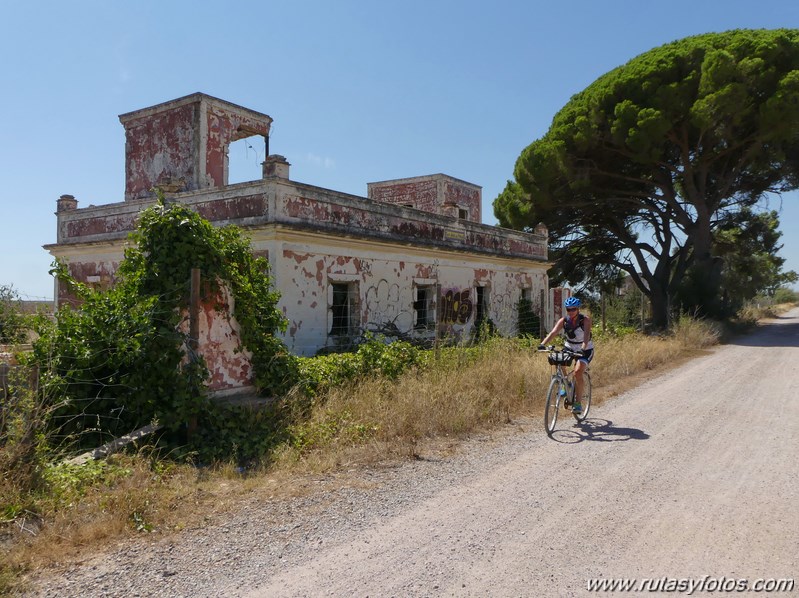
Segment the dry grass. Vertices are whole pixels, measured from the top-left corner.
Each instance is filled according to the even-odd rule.
[[[515,340],[495,339],[480,352],[476,360],[467,364],[441,363],[422,373],[410,372],[395,382],[373,379],[352,387],[335,389],[317,406],[310,419],[302,424],[298,431],[304,442],[283,448],[276,462],[276,467],[300,471],[330,471],[341,467],[415,455],[418,442],[441,437],[455,438],[529,416],[537,418],[543,413],[546,389],[552,372],[544,355],[523,348]],[[591,372],[596,403],[640,381],[642,376],[679,362],[718,342],[720,333],[713,325],[683,317],[676,325],[672,334],[659,337],[636,335],[605,339],[599,345]]]
[[[429,371],[408,373],[395,382],[372,378],[352,387],[333,390],[308,421],[302,424],[300,432],[308,441],[301,446],[285,446],[276,463],[277,468],[328,471],[344,465],[361,464],[414,455],[417,442],[436,437],[457,437],[496,424],[506,423],[516,415],[543,408],[541,396],[549,377],[549,368],[544,357],[521,349],[512,341],[496,340],[483,350],[472,363],[464,364],[446,362],[434,365]]]
[[[264,499],[301,492],[309,474],[332,473],[368,465],[411,458],[419,453],[419,446],[446,439],[447,446],[470,434],[529,417],[540,419],[551,370],[544,354],[538,354],[512,340],[494,339],[468,360],[450,355],[423,372],[408,372],[396,381],[371,379],[349,387],[335,389],[320,399],[308,419],[295,425],[292,442],[281,447],[267,466],[243,475],[232,464],[202,470],[161,460],[147,454],[116,457],[111,464],[114,472],[124,471],[124,475],[105,475],[106,484],[92,484],[73,496],[39,498],[34,507],[38,515],[23,530],[19,520],[4,529],[13,536],[12,542],[0,540],[0,594],[15,588],[21,573],[76,560],[87,552],[96,552],[114,541],[135,536],[168,534],[185,528],[205,525],[246,497],[256,495]],[[625,387],[624,381],[637,381],[642,373],[659,371],[716,342],[717,333],[706,324],[685,319],[676,326],[674,334],[661,337],[628,336],[601,340],[591,368],[596,404]]]
[[[78,493],[42,498],[36,504],[37,512],[16,519],[13,525],[0,530],[0,596],[25,589],[27,574],[49,568],[57,568],[79,561],[120,541],[150,538],[154,540],[185,529],[208,525],[255,494],[268,498],[291,496],[302,491],[301,480],[278,471],[263,475],[243,476],[233,464],[222,464],[213,468],[201,469],[185,464],[153,461],[152,456],[143,451],[135,455],[116,455],[109,458],[114,469],[125,473],[110,484],[95,484]]]

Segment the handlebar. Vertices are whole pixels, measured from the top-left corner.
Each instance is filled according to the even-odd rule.
[[[537,352],[545,352],[549,353],[554,352],[559,350],[554,345],[550,345],[546,346],[542,344],[537,347]],[[581,350],[574,350],[564,346],[560,351],[571,354],[577,357],[582,357],[585,353]]]

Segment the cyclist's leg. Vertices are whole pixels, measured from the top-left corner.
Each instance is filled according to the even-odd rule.
[[[575,386],[575,402],[580,403],[583,395],[584,379],[583,374],[587,369],[590,362],[593,358],[593,349],[588,349],[585,356],[578,359],[575,364],[574,374]]]
[[[587,367],[587,363],[581,360],[578,360],[575,365],[574,373],[575,391],[575,402],[579,403],[582,397],[583,385],[583,373]]]

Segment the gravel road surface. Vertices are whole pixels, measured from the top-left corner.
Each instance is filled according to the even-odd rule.
[[[594,409],[583,426],[563,417],[552,440],[543,433],[541,417],[521,425],[522,432],[473,439],[453,457],[424,459],[394,467],[361,472],[348,488],[320,475],[317,489],[304,497],[278,501],[249,501],[222,522],[160,540],[135,542],[38,581],[33,596],[398,596],[587,596],[589,579],[708,579],[705,589],[713,589],[714,580],[796,578],[799,561],[799,310],[793,310],[748,336],[719,348]],[[696,590],[693,595],[719,595]]]

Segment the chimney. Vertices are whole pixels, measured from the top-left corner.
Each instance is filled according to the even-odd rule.
[[[77,209],[78,203],[74,196],[66,194],[61,195],[57,201],[57,212],[62,212],[69,211]]]
[[[275,154],[267,156],[267,157],[263,163],[263,178],[265,179],[276,178],[288,180],[289,178],[289,169],[290,165],[284,156]]]

